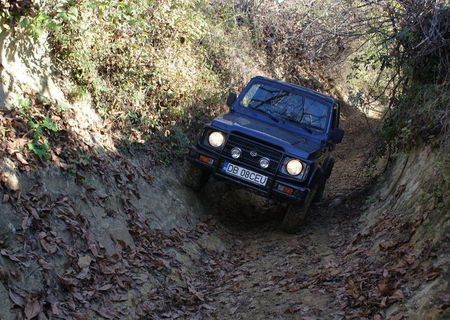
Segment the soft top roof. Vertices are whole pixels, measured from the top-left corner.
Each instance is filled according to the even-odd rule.
[[[297,90],[303,91],[307,93],[312,96],[314,96],[320,99],[324,100],[328,102],[333,103],[337,101],[336,99],[326,95],[310,89],[298,85],[269,78],[261,76],[257,76],[253,78],[252,77],[251,81],[256,80],[260,80],[278,83],[278,84]]]

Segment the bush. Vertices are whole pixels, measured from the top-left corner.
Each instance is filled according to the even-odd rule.
[[[47,31],[55,65],[64,77],[69,77],[74,85],[66,90],[69,99],[76,100],[85,94],[90,96],[98,113],[112,123],[119,141],[143,141],[151,138],[161,144],[161,137],[166,137],[169,144],[173,141],[185,141],[178,138],[181,130],[190,135],[200,127],[198,121],[203,121],[224,110],[222,100],[230,89],[241,86],[252,76],[256,75],[253,57],[255,53],[247,46],[246,31],[237,26],[232,6],[225,2],[211,5],[202,0],[130,1],[113,0],[47,1],[42,7],[24,12],[9,23],[36,36]]]

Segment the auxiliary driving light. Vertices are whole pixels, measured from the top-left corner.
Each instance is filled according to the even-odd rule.
[[[236,147],[233,147],[231,151],[231,155],[234,159],[238,159],[241,155],[242,151],[240,148]]]
[[[269,167],[270,161],[269,159],[265,158],[261,158],[259,161],[260,166],[265,169]]]

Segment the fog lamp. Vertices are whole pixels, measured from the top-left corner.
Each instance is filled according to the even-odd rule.
[[[265,158],[261,158],[259,161],[260,166],[265,169],[269,167],[270,161],[269,159]]]
[[[242,151],[240,148],[236,147],[234,147],[231,151],[231,155],[234,159],[238,159],[241,155]]]

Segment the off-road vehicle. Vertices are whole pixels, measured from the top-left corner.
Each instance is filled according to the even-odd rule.
[[[197,142],[190,147],[184,171],[184,184],[199,191],[211,175],[223,179],[252,190],[268,198],[289,203],[281,225],[283,230],[290,233],[297,232],[307,213],[312,202],[320,201],[327,181],[333,169],[334,160],[330,153],[342,139],[345,132],[339,128],[340,105],[338,100],[306,88],[296,85],[259,76],[252,79],[239,95],[230,92],[227,101],[230,111],[216,118],[205,127]]]

